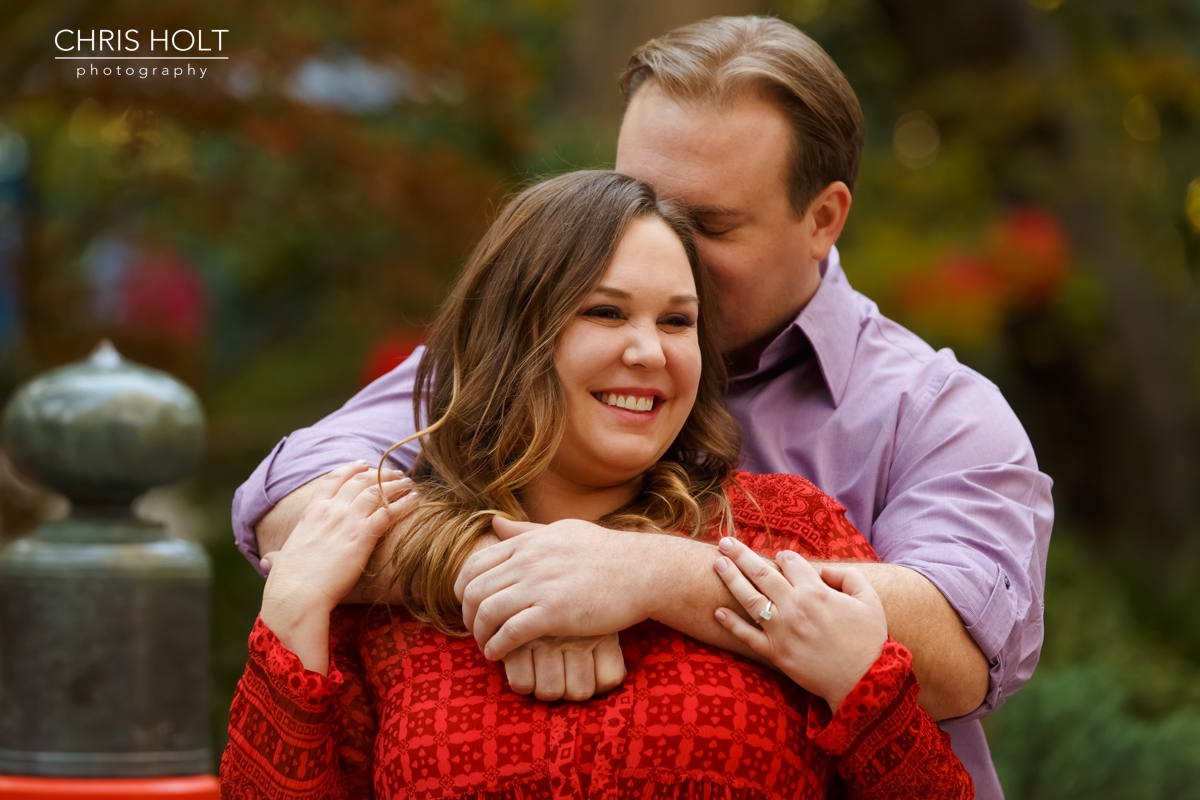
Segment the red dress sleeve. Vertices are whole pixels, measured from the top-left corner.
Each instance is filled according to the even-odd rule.
[[[917,703],[918,685],[911,668],[911,653],[903,646],[889,637],[880,656],[843,702],[835,715],[824,702],[814,702],[809,708],[808,735],[818,747],[835,757],[839,773],[847,782],[850,797],[859,800],[887,800],[905,798],[929,798],[935,800],[971,800],[974,796],[973,782],[960,761],[951,750],[950,739]]]
[[[850,798],[857,800],[889,800],[893,798],[969,799],[974,797],[973,781],[950,747],[950,739],[917,703],[919,686],[911,667],[912,653],[889,636],[878,658],[833,715],[825,702],[816,699],[809,707],[808,734],[815,744],[835,758],[839,774],[846,780]],[[782,549],[796,549],[807,557],[831,560],[879,561],[872,547],[845,516],[845,507],[802,477],[787,475],[749,475],[740,472],[731,498],[742,512],[738,523],[752,548],[773,552]]]
[[[250,635],[248,661],[231,706],[228,744],[221,760],[220,779],[222,800],[325,798],[332,800],[373,798],[373,749],[377,726],[366,690],[363,667],[357,647],[357,636],[363,609],[340,607],[330,617],[330,668],[328,677],[304,668],[299,659],[284,647],[272,631],[258,618]]]

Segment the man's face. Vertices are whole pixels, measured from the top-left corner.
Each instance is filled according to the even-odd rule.
[[[728,351],[740,349],[782,329],[809,300],[819,284],[818,260],[825,255],[814,254],[812,217],[796,215],[789,203],[785,181],[792,134],[786,119],[773,103],[753,94],[723,110],[666,95],[651,80],[637,90],[626,112],[619,136],[616,170],[648,182],[663,197],[683,203],[694,211],[702,228],[699,244],[702,256],[715,276],[722,343]]]

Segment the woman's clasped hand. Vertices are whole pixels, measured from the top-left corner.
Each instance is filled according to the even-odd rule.
[[[862,573],[849,565],[813,564],[794,551],[784,549],[777,554],[773,564],[733,538],[725,537],[719,543],[721,554],[714,566],[734,597],[757,624],[753,625],[728,608],[718,608],[714,615],[733,634],[801,686],[825,700],[834,712],[878,658],[887,638],[887,624],[880,598]]]
[[[328,618],[332,611],[361,579],[381,536],[417,504],[419,498],[411,480],[398,471],[386,468],[381,474],[363,462],[346,464],[315,482],[316,495],[282,549],[271,554],[260,617],[308,669],[325,674],[328,670]]]

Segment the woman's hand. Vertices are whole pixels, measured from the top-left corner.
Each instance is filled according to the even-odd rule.
[[[260,617],[284,645],[299,657],[306,668],[326,674],[328,667],[328,616],[360,578],[381,535],[417,501],[410,481],[397,471],[384,470],[382,498],[379,491],[377,472],[362,463],[351,463],[334,470],[317,483],[314,496],[283,548],[272,554]]]
[[[720,541],[721,556],[715,564],[716,570],[734,596],[760,627],[753,626],[733,611],[723,608],[716,610],[716,618],[733,634],[804,688],[827,701],[834,712],[880,655],[888,634],[886,618],[879,597],[861,572],[851,567],[820,564],[820,571],[797,553],[781,550],[775,560],[783,574],[772,568],[772,564],[733,538],[725,538]],[[771,604],[770,620],[759,617],[769,600]]]
[[[597,694],[607,692],[619,685],[625,679],[626,671],[617,633],[604,636],[584,636],[543,637],[509,652],[503,659],[509,684],[513,691],[519,694],[533,694],[538,700],[551,701],[562,699],[575,702],[585,701]]]

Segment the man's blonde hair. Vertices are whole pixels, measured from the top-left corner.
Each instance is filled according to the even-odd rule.
[[[786,178],[790,203],[797,214],[803,214],[813,199],[830,183],[840,180],[853,190],[863,143],[863,116],[857,99],[843,73],[817,43],[789,23],[773,17],[746,16],[738,17],[715,17],[675,29],[636,48],[619,82],[628,102],[639,87],[649,80],[671,97],[725,107],[752,92],[760,92],[777,104],[792,126],[793,138]]]

